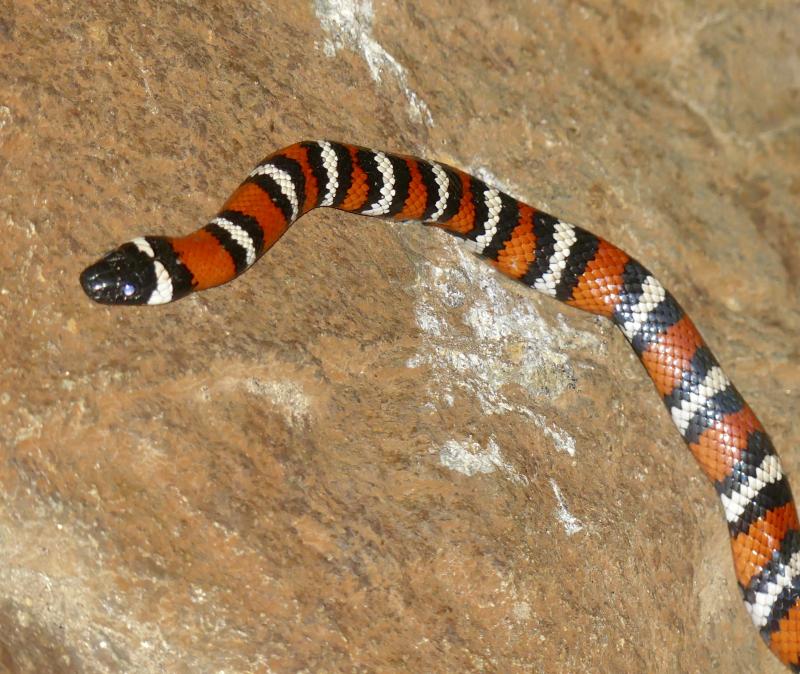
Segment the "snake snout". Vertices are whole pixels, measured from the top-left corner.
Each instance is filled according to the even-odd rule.
[[[97,263],[85,269],[80,276],[80,283],[86,295],[95,301],[100,302],[107,292],[107,281],[99,263]]]
[[[146,304],[156,280],[150,277],[152,265],[149,259],[145,256],[132,244],[127,244],[111,252],[84,270],[80,276],[80,283],[87,296],[96,302],[103,304]]]

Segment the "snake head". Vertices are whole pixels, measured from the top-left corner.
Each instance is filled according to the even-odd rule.
[[[86,294],[94,301],[102,304],[126,305],[163,304],[177,299],[191,292],[192,286],[191,274],[178,258],[168,239],[160,237],[141,237],[122,245],[107,254],[81,272],[80,281]]]

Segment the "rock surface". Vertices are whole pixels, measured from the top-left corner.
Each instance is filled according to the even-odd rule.
[[[107,249],[138,234],[188,232],[208,218],[261,155],[305,137],[327,137],[439,159],[469,169],[535,205],[590,228],[637,255],[680,299],[771,433],[796,484],[800,483],[799,362],[800,229],[800,59],[796,39],[800,8],[793,3],[586,0],[582,2],[377,1],[103,2],[0,0],[0,308],[0,672],[168,672],[782,672],[752,627],[737,594],[721,511],[623,338],[611,326],[502,280],[442,233],[321,211],[309,215],[252,271],[232,285],[163,308],[124,310],[91,305],[76,282],[82,268]]]

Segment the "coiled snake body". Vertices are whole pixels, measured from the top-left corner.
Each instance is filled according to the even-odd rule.
[[[606,240],[521,202],[459,170],[443,164],[327,141],[297,143],[265,158],[230,197],[216,217],[199,230],[180,238],[146,236],[122,245],[85,270],[80,279],[85,292],[97,302],[109,304],[162,304],[229,281],[250,267],[301,216],[315,207],[327,206],[358,214],[429,223],[452,233],[505,274],[570,305],[610,318],[622,331],[644,365],[680,434],[720,497],[728,526],[736,575],[747,610],[766,643],[780,660],[800,672],[800,525],[791,492],[774,447],[757,418],[725,374],[689,318],[675,300],[643,266]]]

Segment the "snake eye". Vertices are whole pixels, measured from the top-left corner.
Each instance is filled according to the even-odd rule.
[[[136,287],[132,283],[126,282],[121,287],[122,292],[125,297],[129,297],[133,296],[136,292]]]

